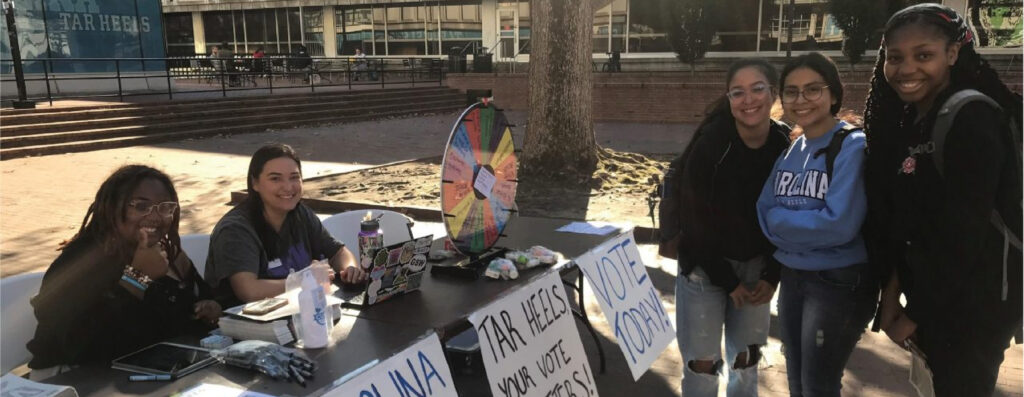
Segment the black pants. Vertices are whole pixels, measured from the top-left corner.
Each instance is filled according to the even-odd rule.
[[[936,397],[973,396],[989,396],[993,394],[1004,352],[1020,324],[1019,316],[1016,325],[974,323],[975,326],[967,328],[949,325],[918,328],[916,333],[920,347],[927,357],[927,363],[932,371]]]

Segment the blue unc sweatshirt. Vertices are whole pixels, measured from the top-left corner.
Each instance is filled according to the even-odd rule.
[[[845,122],[840,121],[832,130],[820,137],[808,139],[804,136],[798,137],[776,162],[772,173],[766,182],[757,203],[758,220],[766,237],[778,248],[774,257],[789,268],[815,271],[839,268],[867,262],[867,253],[860,231],[867,209],[864,180],[865,136],[861,130],[846,135],[841,151],[835,159],[832,179],[828,177],[824,150],[818,157],[814,154],[827,147],[834,133],[844,126]]]

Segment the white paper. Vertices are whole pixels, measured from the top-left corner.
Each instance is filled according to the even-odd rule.
[[[353,377],[346,375],[342,377],[343,383],[323,395],[326,397],[361,397],[365,396],[386,397],[426,396],[437,397],[459,397],[437,334],[431,334],[403,351],[368,369],[364,366],[354,371],[357,375]],[[351,378],[345,382],[344,378]]]
[[[479,336],[481,352],[492,395],[496,397],[527,396],[563,396],[598,397],[594,375],[585,352],[570,309],[570,302],[557,272],[550,273],[472,314],[469,318]]]
[[[616,231],[619,229],[616,225],[603,222],[572,222],[555,230],[559,232],[566,232],[582,234],[605,235]]]
[[[658,293],[647,273],[632,233],[629,231],[609,240],[574,260],[584,274],[598,301],[631,370],[634,380],[638,379],[653,363],[675,337],[675,331]]]
[[[201,383],[182,392],[178,397],[273,397],[272,395],[250,391],[236,387],[204,383]]]
[[[486,168],[480,168],[477,174],[476,179],[474,182],[474,188],[489,199],[496,179],[494,175]]]
[[[0,393],[2,396],[33,397],[78,397],[76,390],[67,386],[44,384],[25,379],[13,374],[9,373],[0,377]]]

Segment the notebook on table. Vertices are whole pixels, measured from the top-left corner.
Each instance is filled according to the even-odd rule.
[[[348,292],[343,289],[342,295],[342,306],[348,308],[361,309],[381,302],[396,296],[418,290],[427,267],[427,259],[433,240],[433,235],[425,236],[393,244],[376,250],[371,268],[368,272],[368,279],[362,286],[361,290]]]

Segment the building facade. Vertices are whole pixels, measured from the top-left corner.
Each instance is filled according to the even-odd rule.
[[[465,48],[470,54],[475,49],[486,48],[499,59],[528,58],[531,29],[531,9],[528,1],[487,0],[445,0],[423,1],[382,0],[235,0],[162,0],[167,34],[167,52],[169,56],[205,54],[215,45],[227,43],[238,53],[251,53],[260,47],[269,53],[291,53],[299,43],[306,46],[312,55],[331,56],[352,55],[357,47],[370,56],[444,56],[454,47]],[[617,51],[628,57],[672,57],[658,0],[607,0],[594,12],[593,53],[600,54]],[[712,43],[710,56],[785,52],[788,47],[789,0],[723,0],[723,7],[728,10]],[[1021,6],[1017,0],[946,0],[945,3],[967,15],[972,12],[980,15],[972,21],[994,37],[987,47],[1020,52]],[[828,0],[796,0],[793,11],[793,50],[841,51],[842,33],[828,9]]]

